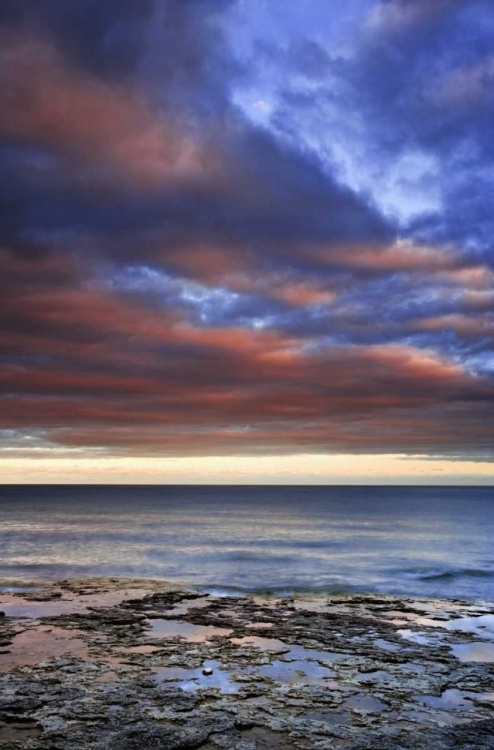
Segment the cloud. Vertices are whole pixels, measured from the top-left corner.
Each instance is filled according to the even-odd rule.
[[[200,244],[252,247],[264,255],[267,242],[274,250],[303,239],[366,242],[392,236],[393,230],[370,205],[321,169],[319,162],[301,149],[287,148],[266,133],[252,127],[230,102],[230,87],[241,73],[227,45],[221,14],[231,3],[204,0],[194,3],[165,0],[142,4],[136,1],[68,4],[53,0],[43,5],[23,0],[20,12],[4,24],[0,62],[0,129],[10,146],[0,157],[14,186],[15,208],[22,214],[29,212],[28,224],[31,234],[80,231],[80,226],[98,233],[153,231],[166,246]],[[124,61],[115,45],[122,36],[135,42]],[[37,173],[33,175],[34,149],[44,152]],[[32,149],[26,160],[25,147]]]
[[[455,9],[467,4],[467,0],[437,0],[433,4],[427,0],[379,0],[371,10],[367,22],[367,27],[373,35],[379,33],[384,35],[407,34],[423,32],[424,28],[439,21],[447,15],[451,15]]]
[[[176,0],[75,2],[25,0],[1,5],[0,30],[0,162],[5,178],[0,186],[0,275],[10,294],[0,297],[1,427],[7,435],[38,436],[45,447],[68,446],[105,455],[267,454],[305,452],[423,453],[492,458],[492,395],[493,284],[491,195],[491,26],[481,23],[483,2],[376,0],[358,31],[341,43],[323,45],[314,28],[297,27],[298,43],[252,43],[257,56],[249,69],[233,42],[229,2]],[[267,103],[260,119],[239,103],[247,89],[253,101]]]
[[[433,318],[425,318],[420,321],[412,322],[410,325],[420,330],[431,331],[446,331],[451,330],[462,337],[468,338],[472,337],[476,338],[487,337],[494,341],[494,318],[492,314],[487,317],[475,317],[458,314],[452,314]]]
[[[488,378],[472,374],[459,364],[407,345],[324,345],[324,341],[285,334],[280,331],[194,325],[175,311],[161,312],[133,298],[96,287],[94,277],[82,284],[64,255],[12,260],[11,278],[18,280],[17,305],[3,301],[0,347],[11,358],[1,373],[2,428],[40,431],[51,444],[104,449],[107,453],[147,454],[265,453],[334,450],[370,452],[415,451],[420,446],[445,453],[467,447],[472,452],[488,452],[493,437],[479,416],[490,412],[493,392]],[[65,278],[64,288],[53,287],[53,279]],[[459,431],[451,428],[455,420],[464,427]]]
[[[243,88],[253,87],[259,97],[269,87],[272,106],[267,126],[282,137],[303,142],[326,162],[331,170],[335,164],[346,183],[369,194],[384,213],[400,222],[401,232],[421,243],[463,244],[488,256],[493,225],[485,203],[492,180],[486,165],[492,163],[493,152],[489,129],[493,106],[492,49],[494,30],[489,20],[489,4],[483,0],[431,2],[411,0],[376,0],[359,32],[334,50],[313,39],[321,58],[317,71],[307,71],[303,54],[293,47],[288,50],[267,44],[259,51],[260,63],[253,57],[251,73]],[[277,69],[277,77],[264,71]]]
[[[4,136],[56,150],[80,160],[86,160],[102,168],[113,167],[120,178],[128,179],[138,186],[154,186],[176,182],[199,179],[212,167],[212,159],[184,132],[164,113],[162,117],[155,113],[142,95],[130,87],[111,86],[81,71],[73,71],[52,45],[33,36],[4,36],[0,41],[0,133]]]

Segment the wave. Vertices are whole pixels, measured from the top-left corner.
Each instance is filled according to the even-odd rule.
[[[462,578],[494,578],[494,571],[490,570],[475,568],[459,568],[455,569],[449,568],[447,569],[441,569],[411,570],[403,571],[404,576],[412,580],[425,581],[455,580]]]
[[[262,550],[234,549],[227,549],[211,545],[210,547],[204,546],[200,548],[189,548],[185,547],[173,553],[174,558],[178,564],[185,560],[196,565],[204,564],[213,565],[230,565],[240,563],[255,566],[268,566],[274,564],[288,566],[296,564],[300,558],[300,553],[288,554],[281,552],[273,552],[269,554]],[[166,559],[166,550],[160,547],[153,547],[144,550],[147,560],[160,562]]]
[[[74,571],[91,573],[95,566],[84,563],[69,562],[65,563],[60,562],[46,563],[27,562],[25,563],[13,560],[11,563],[2,562],[0,566],[0,576],[8,576],[12,574],[38,574],[42,575],[52,572],[56,575],[59,575],[65,571],[68,571],[68,575]]]
[[[40,588],[47,585],[47,581],[43,579],[22,579],[0,578],[0,593],[20,593],[34,589]]]
[[[376,589],[364,586],[332,582],[317,583],[311,584],[299,581],[287,581],[281,584],[276,583],[260,585],[248,585],[223,583],[218,585],[200,585],[195,587],[201,591],[216,596],[260,596],[280,598],[287,597],[320,596],[349,596],[376,593]]]

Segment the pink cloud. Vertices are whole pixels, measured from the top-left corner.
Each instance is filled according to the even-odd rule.
[[[26,34],[0,38],[0,133],[36,142],[65,152],[99,167],[109,166],[120,176],[142,186],[155,186],[174,181],[211,178],[218,166],[211,151],[203,148],[183,130],[169,113],[153,110],[142,93],[135,89],[103,82],[82,71],[73,69],[56,48],[47,41]]]
[[[416,330],[429,331],[436,331],[451,330],[463,337],[479,337],[494,336],[494,317],[491,315],[487,316],[475,317],[459,314],[446,315],[428,318],[418,321],[413,321],[408,325]]]

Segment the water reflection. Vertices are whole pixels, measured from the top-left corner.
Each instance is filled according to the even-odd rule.
[[[494,663],[494,643],[476,642],[466,644],[459,644],[451,646],[451,650],[454,656],[463,662]]]
[[[235,693],[242,687],[241,683],[235,682],[231,677],[229,672],[221,667],[221,663],[215,660],[206,660],[201,668],[191,669],[176,667],[166,667],[154,669],[156,682],[169,682],[187,692],[194,692],[201,689],[210,688],[214,688],[218,689],[223,693]],[[212,669],[212,675],[204,675],[202,671],[206,669]]]
[[[229,636],[232,631],[228,629],[212,626],[204,626],[196,625],[179,620],[153,619],[151,622],[151,627],[150,638],[156,638],[179,637],[190,642],[202,642],[214,636]]]
[[[334,676],[334,672],[327,668],[322,666],[315,662],[307,660],[284,661],[277,660],[267,665],[260,666],[256,671],[263,676],[284,684],[294,685],[295,684],[320,684]]]

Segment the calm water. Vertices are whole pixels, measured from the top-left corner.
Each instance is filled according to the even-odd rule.
[[[494,488],[473,488],[285,487],[44,487],[0,487],[0,582],[51,580],[76,576],[111,575],[150,577],[184,581],[210,590],[329,591],[372,591],[431,596],[494,600]]]

